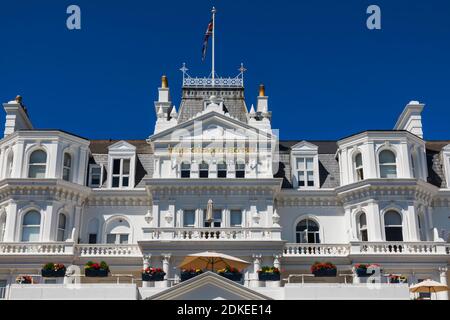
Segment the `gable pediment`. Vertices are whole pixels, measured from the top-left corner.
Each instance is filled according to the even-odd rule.
[[[294,151],[300,152],[302,151],[313,152],[317,152],[318,150],[318,146],[313,144],[306,141],[302,141],[298,143],[291,148],[293,152]]]
[[[216,274],[211,272],[207,272],[203,274],[184,282],[148,298],[150,300],[270,300],[272,299],[255,291],[234,282]]]
[[[201,116],[178,125],[154,135],[149,138],[149,141],[154,142],[162,142],[179,141],[182,136],[183,141],[190,140],[197,141],[201,139],[203,141],[226,140],[235,140],[272,139],[276,138],[272,134],[268,133],[228,116],[215,112],[210,112]]]
[[[123,140],[121,141],[119,141],[108,147],[108,151],[111,152],[134,152],[136,151],[136,147],[133,145]]]

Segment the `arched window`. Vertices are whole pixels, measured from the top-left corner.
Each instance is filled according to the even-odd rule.
[[[227,164],[224,162],[217,164],[217,172],[218,178],[227,178]]]
[[[359,214],[358,219],[358,237],[360,241],[368,241],[368,236],[367,223],[366,214],[363,212]]]
[[[385,213],[384,217],[385,231],[385,235],[386,241],[403,241],[402,224],[402,218],[400,214],[397,212],[392,210]]]
[[[236,178],[245,178],[245,167],[246,167],[245,163],[236,163],[235,170],[235,174]]]
[[[72,162],[72,158],[70,154],[68,153],[64,153],[63,166],[63,180],[68,181],[70,181],[71,175]]]
[[[181,178],[190,178],[191,169],[191,165],[189,163],[183,162],[180,167],[181,171]]]
[[[66,215],[60,212],[58,220],[57,240],[57,241],[61,241],[61,242],[66,240],[65,236],[66,234]]]
[[[38,211],[32,210],[25,214],[23,218],[22,231],[22,242],[35,242],[39,241],[40,235],[40,231],[41,215]]]
[[[364,180],[363,164],[362,159],[362,155],[363,154],[359,153],[357,154],[356,154],[354,162],[355,170],[356,181],[360,181]]]
[[[129,244],[130,232],[131,229],[129,223],[125,220],[120,218],[121,219],[115,219],[108,223],[106,231],[106,243],[111,244]]]
[[[299,243],[320,243],[319,226],[316,222],[310,219],[304,219],[297,224],[296,229],[296,242]]]
[[[3,242],[4,240],[6,229],[6,213],[4,212],[2,213],[0,213],[0,242]]]
[[[396,161],[396,157],[395,155],[392,151],[388,150],[382,150],[379,155],[380,177],[383,178],[396,178],[397,176]]]
[[[13,162],[14,158],[14,153],[11,151],[10,151],[7,158],[6,170],[5,177],[8,178],[12,177]]]
[[[209,176],[209,165],[205,162],[203,161],[199,166],[199,177],[202,178],[208,178]]]
[[[30,157],[28,175],[29,178],[45,178],[46,170],[47,155],[45,151],[41,150],[37,150],[31,153]]]

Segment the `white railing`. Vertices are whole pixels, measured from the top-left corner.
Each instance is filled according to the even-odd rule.
[[[232,87],[236,88],[244,86],[244,82],[243,78],[239,77],[231,78],[232,77],[226,78],[215,78],[214,80],[211,78],[205,78],[207,77],[201,78],[185,77],[183,80],[183,87]]]
[[[362,255],[450,255],[450,245],[444,243],[432,242],[353,242],[349,244],[285,244],[283,251],[283,255],[287,257],[316,257],[327,256],[331,257],[335,256]]]
[[[441,254],[447,254],[445,246],[439,243],[423,242],[363,242],[359,244],[359,250],[361,254],[376,254],[411,255],[418,255]]]
[[[145,240],[155,241],[162,240],[177,240],[186,241],[205,240],[212,241],[216,240],[225,241],[254,240],[281,240],[281,230],[278,228],[145,228],[144,230]]]
[[[75,253],[81,257],[142,257],[142,254],[140,250],[138,245],[118,245],[110,244],[106,245],[100,244],[90,244],[86,245],[80,244],[75,246]]]
[[[344,244],[286,244],[284,247],[284,256],[306,256],[304,257],[313,256],[347,256],[350,252],[350,245]]]
[[[73,243],[57,242],[52,243],[0,243],[0,254],[5,255],[56,255],[73,254]]]

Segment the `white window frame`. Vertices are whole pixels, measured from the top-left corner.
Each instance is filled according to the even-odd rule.
[[[130,240],[131,236],[130,233],[108,233],[106,236],[106,244],[124,245],[126,245],[130,244]],[[123,236],[127,236],[127,243],[122,243],[121,241],[121,237]],[[108,237],[110,236],[114,236],[115,238],[114,242],[108,242]]]
[[[35,209],[31,209],[29,210],[28,210],[22,215],[21,220],[21,229],[20,236],[21,242],[25,242],[30,243],[39,242],[41,241],[42,227],[42,222],[43,218],[42,214],[39,210]],[[38,233],[38,240],[36,241],[25,241],[23,240],[25,227],[26,228],[38,228],[39,232]],[[26,215],[30,213],[31,212],[36,212],[38,213],[40,218],[40,222],[39,225],[26,225],[24,224]]]
[[[378,165],[379,177],[381,179],[395,179],[399,177],[398,154],[394,150],[386,148],[379,150],[378,154],[377,155],[377,161]],[[388,178],[389,177],[382,177],[382,169],[381,171],[382,166],[394,166],[395,164],[396,174],[396,175],[397,176]],[[394,155],[395,159],[395,163],[384,163],[382,164],[380,160],[381,153],[385,151],[388,151],[392,153]]]
[[[89,164],[89,175],[88,186],[92,188],[101,188],[101,187],[103,183],[103,175],[104,167],[103,165],[95,164]],[[99,185],[95,185],[92,183],[92,179],[93,173],[92,173],[94,168],[96,168],[100,169],[100,172]]]
[[[355,182],[363,181],[365,179],[364,175],[365,175],[364,171],[364,167],[363,156],[361,151],[357,151],[354,156],[353,159],[354,172],[355,178]],[[357,160],[358,159],[356,159],[359,155],[361,158],[361,163],[358,167]],[[362,173],[362,177],[359,176],[359,172],[361,172]]]
[[[243,211],[240,209],[232,209],[228,212],[230,212],[230,220],[229,218],[230,223],[230,227],[233,228],[242,228],[243,226],[244,221],[243,216]],[[241,217],[241,224],[239,225],[232,225],[232,218],[231,218],[233,213],[237,213],[235,212],[239,212],[239,213]]]
[[[114,170],[114,163],[116,160],[120,161],[119,168],[119,173],[117,174],[112,171],[110,175],[111,177],[111,188],[117,189],[130,188],[130,184],[131,166],[131,159],[129,158],[113,158],[112,161],[112,170]],[[125,161],[129,161],[129,170],[128,174],[124,174],[124,163]],[[119,185],[117,186],[113,186],[113,182],[114,178],[118,178],[119,180]],[[124,187],[123,183],[125,178],[128,178],[128,185]]]
[[[447,185],[447,189],[448,187],[450,190],[450,144],[446,146],[445,146],[442,151],[442,158],[441,158],[444,165],[444,170],[446,178]]]
[[[292,147],[291,152],[292,184],[295,189],[316,189],[320,188],[319,162],[318,155],[318,146],[315,145],[306,141],[303,141]],[[313,158],[313,176],[314,186],[307,186],[307,178],[305,175],[305,186],[299,186],[299,179],[297,163],[299,158]],[[305,173],[312,170],[306,170],[306,159],[305,162],[305,167],[304,171]]]
[[[66,236],[67,224],[68,219],[67,214],[66,214],[62,212],[58,214],[57,234],[57,241],[62,242],[66,240]],[[60,226],[60,222],[61,216],[64,216],[65,220],[64,228],[61,228]],[[60,234],[62,231],[62,239],[60,239]]]
[[[73,158],[72,154],[68,152],[64,152],[63,156],[62,171],[62,179],[69,182],[73,180],[72,179]],[[67,154],[70,158],[70,166],[66,166],[65,163],[65,158]],[[65,171],[68,170],[68,177],[69,178],[65,179]]]
[[[137,157],[136,154],[136,147],[127,142],[122,140],[108,147],[108,179],[107,185],[109,189],[131,189],[135,188],[135,174]],[[121,160],[120,170],[119,187],[112,188],[113,182],[113,162],[118,159],[130,159],[130,169],[128,175],[123,175],[123,161]],[[129,176],[128,185],[129,186],[123,187],[123,176]]]
[[[296,243],[305,244],[319,244],[323,241],[321,233],[321,227],[319,223],[315,220],[310,218],[311,217],[306,217],[297,221],[297,222],[294,227],[295,229],[295,241]],[[303,221],[306,221],[307,227],[306,231],[298,231],[297,229],[298,225]],[[317,231],[309,231],[309,223],[307,222],[312,222],[317,225],[318,229]],[[297,242],[297,236],[300,235],[301,240],[303,235],[306,235],[307,242]],[[314,237],[314,242],[309,242],[309,236],[311,233]],[[318,242],[316,241],[319,240]]]
[[[196,225],[196,211],[192,209],[185,209],[187,210],[183,210],[183,228],[194,228]],[[194,221],[192,225],[186,225],[186,221],[185,216],[187,213],[193,213],[194,219]]]
[[[358,237],[359,241],[364,242],[365,242],[369,241],[368,236],[367,216],[367,214],[366,213],[362,211],[357,214],[357,223]],[[366,224],[364,228],[361,228],[361,216],[364,215],[366,220]],[[363,240],[362,233],[365,231],[367,240]]]
[[[43,179],[47,177],[48,168],[49,156],[48,152],[44,149],[40,148],[39,148],[32,150],[28,155],[27,174],[27,178],[32,179]],[[30,177],[30,170],[32,166],[44,166],[45,168],[44,176],[45,177],[41,178]],[[31,163],[31,157],[33,153],[38,152],[36,151],[40,151],[45,153],[46,155],[46,162],[44,163]]]

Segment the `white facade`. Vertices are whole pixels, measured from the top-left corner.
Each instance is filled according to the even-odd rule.
[[[247,108],[244,98],[243,78],[217,79],[217,86],[184,75],[181,106],[172,106],[167,78],[163,78],[155,108],[157,119],[153,134],[147,139],[131,141],[88,140],[60,130],[40,130],[33,127],[20,97],[3,105],[6,111],[5,136],[0,142],[0,298],[14,299],[81,298],[74,293],[66,296],[64,284],[44,284],[49,281],[38,276],[43,264],[50,262],[81,267],[89,260],[108,262],[112,275],[111,284],[98,283],[94,280],[81,277],[80,288],[96,288],[95,296],[107,299],[126,299],[160,297],[180,297],[190,291],[189,286],[167,289],[179,281],[179,264],[186,255],[206,251],[216,251],[236,256],[252,263],[244,271],[244,284],[250,291],[235,287],[237,296],[244,298],[264,296],[275,299],[357,298],[366,299],[403,299],[409,297],[407,285],[399,286],[387,283],[387,274],[405,275],[410,285],[428,277],[446,284],[450,254],[450,141],[423,141],[421,115],[424,105],[413,101],[406,106],[393,131],[368,131],[335,141],[280,141],[272,129],[269,100],[262,85],[256,107]],[[378,263],[383,269],[379,291],[371,294],[354,274],[355,263]],[[316,261],[330,261],[337,266],[339,276],[318,282],[310,276],[310,266]],[[151,284],[139,281],[142,266],[161,267],[166,273],[166,282]],[[258,282],[257,270],[266,265],[281,268],[283,282],[274,284]],[[39,285],[14,285],[17,275],[34,275]],[[220,288],[220,280],[211,275],[200,281],[215,283]],[[206,210],[209,201],[213,202],[213,215],[208,218]],[[133,284],[114,287],[117,278]],[[440,293],[438,299],[448,299],[448,293]]]

